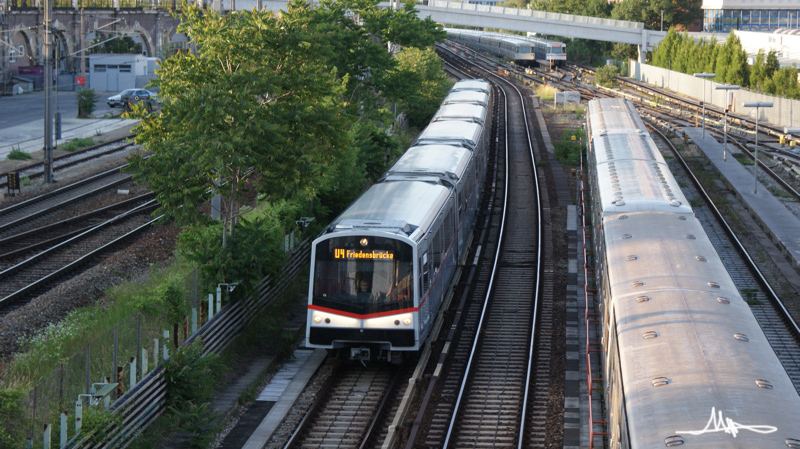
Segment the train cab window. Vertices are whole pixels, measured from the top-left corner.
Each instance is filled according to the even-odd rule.
[[[315,254],[312,294],[312,304],[319,306],[356,314],[368,314],[413,307],[413,248],[408,244],[399,240],[369,236],[348,236],[328,239],[317,243]]]

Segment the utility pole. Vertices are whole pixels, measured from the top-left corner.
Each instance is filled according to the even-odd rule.
[[[44,140],[44,169],[43,184],[49,184],[54,182],[53,175],[53,131],[52,127],[53,123],[52,98],[52,72],[51,49],[51,28],[52,7],[51,0],[44,0],[44,9],[45,13],[44,24],[45,37],[43,49],[44,53],[44,79],[45,99]]]
[[[81,76],[85,83],[80,87],[83,89],[86,87],[85,82],[86,78],[85,72],[86,68],[86,59],[84,37],[84,8],[81,8],[80,22],[79,39],[81,51]]]

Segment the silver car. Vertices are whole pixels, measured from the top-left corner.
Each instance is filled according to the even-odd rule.
[[[141,101],[153,105],[157,104],[157,93],[142,89],[127,89],[117,94],[107,98],[107,105],[112,108],[124,106],[127,101],[133,103]]]

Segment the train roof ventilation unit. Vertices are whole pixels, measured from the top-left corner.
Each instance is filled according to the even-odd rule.
[[[643,339],[651,339],[656,338],[658,337],[658,333],[655,331],[648,331],[643,334]]]
[[[707,258],[703,256],[696,256],[696,260],[702,262],[707,262]]]
[[[774,388],[771,383],[770,381],[762,379],[756,379],[755,383],[758,387],[766,389],[770,389],[770,390]]]
[[[800,449],[800,439],[788,438],[785,441],[786,446],[789,448],[796,449]]]
[[[626,261],[634,261],[638,260],[638,256],[634,255],[630,255],[626,257]]]
[[[683,438],[679,435],[673,435],[666,438],[665,439],[665,446],[668,447],[673,447],[683,445],[685,442]]]
[[[667,385],[670,383],[669,379],[666,377],[660,376],[662,377],[657,377],[652,379],[652,384],[654,387],[658,387],[662,386]]]
[[[710,282],[708,282],[708,286],[712,288],[720,288],[720,287],[719,283],[712,281]]]
[[[639,303],[647,302],[651,300],[651,297],[645,295],[641,295],[636,298],[636,301]]]
[[[735,333],[734,336],[735,339],[741,341],[745,342],[749,342],[749,338],[744,334],[740,333]]]
[[[717,301],[722,304],[730,304],[730,299],[729,299],[725,297],[717,297]]]
[[[622,237],[622,239],[628,239],[632,238],[632,235],[630,234],[623,234]]]

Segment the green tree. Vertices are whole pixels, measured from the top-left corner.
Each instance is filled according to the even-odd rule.
[[[307,9],[307,4],[289,4],[288,13],[279,19],[267,11],[236,11],[224,16],[186,4],[179,31],[189,36],[198,49],[197,53],[180,53],[164,61],[153,86],[161,89],[162,104],[161,114],[141,117],[136,140],[153,154],[148,158],[141,154],[132,157],[130,169],[155,192],[160,203],[159,212],[185,223],[209,221],[199,208],[215,194],[222,196],[222,247],[227,248],[227,237],[233,235],[243,196],[250,188],[267,194],[267,199],[282,198],[298,195],[310,198],[330,180],[329,166],[336,164],[337,152],[346,142],[346,120],[342,113],[344,84],[330,67],[320,62],[316,52],[324,45],[324,36],[308,31],[307,16],[297,13],[296,9]]]
[[[137,54],[142,54],[142,44],[135,42],[130,36],[118,36],[115,40],[103,35],[100,39],[96,39],[92,44],[100,44],[90,49],[90,53],[95,54],[103,53],[120,54],[126,54],[130,53]],[[106,43],[102,41],[107,40]]]
[[[774,73],[772,80],[773,80],[774,92],[777,95],[789,98],[800,99],[800,86],[797,77],[797,67],[793,65],[793,66],[781,68]]]
[[[730,84],[737,84],[745,87],[749,85],[749,66],[747,62],[747,55],[741,45],[739,38],[731,31],[725,43],[719,49],[717,53],[717,59],[715,69],[716,79],[722,82]]]
[[[396,81],[392,84],[397,87],[391,95],[397,100],[401,110],[405,111],[410,121],[413,126],[424,126],[430,119],[436,111],[451,85],[444,73],[442,62],[432,48],[421,50],[413,47],[409,47],[402,50],[397,56],[398,66],[392,77]]]

